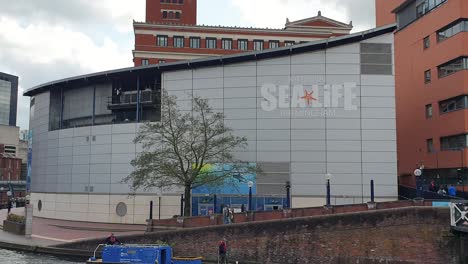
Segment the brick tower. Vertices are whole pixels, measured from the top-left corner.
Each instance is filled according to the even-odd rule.
[[[146,23],[164,23],[175,24],[196,25],[197,21],[197,0],[146,0]]]

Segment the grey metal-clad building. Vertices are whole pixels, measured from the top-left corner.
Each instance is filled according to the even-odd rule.
[[[8,74],[0,72],[0,124],[5,125],[12,126],[16,126],[17,112],[18,90],[18,77]]]
[[[61,80],[31,88],[24,94],[32,97],[30,127],[33,132],[32,199],[35,204],[41,201],[42,208],[34,213],[43,217],[89,221],[143,223],[147,215],[148,201],[162,195],[162,218],[178,214],[179,202],[177,190],[165,192],[143,192],[128,197],[129,187],[119,181],[132,171],[130,162],[142,148],[132,142],[142,121],[159,121],[161,89],[177,97],[181,108],[191,112],[193,95],[207,98],[214,109],[225,113],[225,122],[236,134],[248,137],[248,148],[233,153],[244,160],[257,163],[263,168],[263,173],[257,176],[257,193],[263,195],[284,193],[284,182],[291,181],[294,207],[323,205],[325,192],[324,186],[326,175],[331,178],[334,204],[359,203],[368,201],[370,179],[376,180],[376,197],[381,200],[393,200],[397,198],[397,177],[393,50],[393,25],[343,37],[259,52],[103,72]]]

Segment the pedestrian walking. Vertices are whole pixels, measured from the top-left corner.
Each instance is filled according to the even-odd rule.
[[[12,202],[11,199],[8,199],[7,205],[8,213],[9,214],[10,214],[12,206]]]
[[[429,187],[429,191],[433,192],[437,192],[437,188],[434,180],[432,180]]]
[[[227,264],[227,245],[224,239],[219,242],[218,249],[218,264]]]
[[[229,208],[227,205],[225,208],[224,206],[222,211],[223,217],[223,223],[225,224],[229,224]]]
[[[229,223],[232,223],[230,224],[234,223],[234,208],[230,208],[229,215]]]

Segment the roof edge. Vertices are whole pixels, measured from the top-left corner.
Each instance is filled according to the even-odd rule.
[[[349,44],[378,36],[392,32],[396,30],[396,24],[392,24],[347,35],[291,46],[254,52],[250,52],[214,57],[203,58],[187,61],[181,61],[177,62],[134,67],[130,67],[113,70],[99,72],[61,79],[35,86],[27,90],[22,94],[25,96],[32,96],[36,94],[41,90],[47,89],[53,86],[74,81],[83,80],[95,77],[101,77],[126,72],[128,73],[149,70],[154,70],[160,72],[196,68],[210,66],[229,64],[254,60],[271,58],[284,56],[290,54],[297,54]]]
[[[406,7],[413,2],[417,1],[415,0],[408,0],[404,2],[394,9],[393,8],[392,13],[396,13],[400,11],[404,8]]]

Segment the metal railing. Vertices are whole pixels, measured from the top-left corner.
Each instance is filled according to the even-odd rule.
[[[450,221],[451,229],[460,232],[468,233],[468,201],[464,200],[459,200],[461,201],[452,201],[450,204]]]
[[[119,95],[115,95],[108,98],[108,107],[131,106],[135,106],[138,102],[138,91],[127,91],[123,92]],[[151,90],[144,90],[140,91],[140,104],[156,103],[156,93],[155,93]]]
[[[461,192],[458,192],[457,196],[452,196],[445,194],[440,194],[436,192],[427,191],[422,189],[420,197],[419,195],[418,197],[418,193],[416,189],[411,187],[400,185],[398,187],[398,191],[399,197],[405,200],[420,198],[430,200],[460,200],[464,198],[465,193]]]

